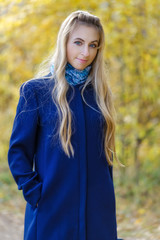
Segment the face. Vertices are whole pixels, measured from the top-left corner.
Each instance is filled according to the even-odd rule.
[[[67,61],[75,68],[79,70],[82,70],[92,63],[96,56],[98,49],[97,49],[99,41],[99,35],[98,30],[94,27],[82,25],[79,25],[70,33],[66,48],[67,48]]]

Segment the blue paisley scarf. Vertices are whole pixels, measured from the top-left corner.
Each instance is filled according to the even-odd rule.
[[[80,70],[79,70],[75,68],[69,63],[66,64],[65,73],[65,77],[67,81],[70,85],[74,85],[74,86],[78,84],[80,84],[85,82],[90,72],[92,66],[90,65],[85,68],[86,69]],[[54,70],[54,65],[52,64],[50,68],[51,73],[53,74]]]

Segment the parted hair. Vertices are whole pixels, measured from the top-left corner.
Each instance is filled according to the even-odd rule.
[[[35,76],[36,77],[40,77],[49,71],[51,64],[54,64],[54,74],[50,77],[54,79],[54,86],[52,92],[52,98],[58,110],[59,124],[57,131],[62,146],[64,151],[68,157],[74,156],[74,150],[71,142],[72,130],[71,128],[72,116],[71,110],[67,101],[66,94],[69,88],[69,84],[66,80],[65,75],[65,67],[67,63],[66,48],[67,42],[70,34],[79,24],[96,28],[99,34],[99,44],[96,57],[92,63],[92,68],[90,73],[81,91],[82,98],[85,101],[83,94],[85,89],[88,84],[92,84],[95,92],[96,100],[98,106],[104,118],[104,122],[105,122],[103,131],[104,141],[104,148],[107,161],[109,165],[113,165],[113,157],[121,164],[117,158],[116,154],[115,141],[115,111],[114,109],[112,93],[108,83],[106,68],[103,54],[105,45],[105,36],[103,28],[99,18],[97,16],[93,15],[86,11],[80,10],[73,12],[65,19],[61,25],[57,38],[57,42],[53,52],[41,64],[39,70]]]

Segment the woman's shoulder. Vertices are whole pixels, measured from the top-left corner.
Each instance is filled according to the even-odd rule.
[[[36,93],[38,94],[39,93],[43,94],[45,92],[49,92],[52,88],[53,90],[54,80],[51,74],[50,73],[46,75],[38,78],[33,78],[28,80],[21,84],[20,89],[21,93],[31,93],[31,92],[36,94]]]

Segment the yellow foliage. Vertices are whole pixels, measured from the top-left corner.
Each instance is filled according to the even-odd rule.
[[[114,1],[92,0],[88,1],[80,0],[75,1],[71,0],[41,0],[23,1],[19,0],[11,1],[1,1],[0,2],[1,9],[0,40],[1,53],[0,57],[1,71],[0,75],[1,77],[0,87],[1,99],[0,103],[1,111],[0,123],[10,130],[13,119],[19,93],[18,91],[21,83],[33,77],[34,70],[48,54],[55,44],[57,33],[61,23],[70,12],[79,9],[87,10],[100,17],[104,27],[106,38],[105,58],[109,65],[110,73],[110,82],[113,92],[117,114],[117,138],[118,154],[120,158],[133,164],[137,161],[144,164],[145,159],[149,159],[159,165],[158,160],[160,156],[159,147],[158,137],[160,133],[159,127],[160,113],[160,83],[159,78],[160,74],[159,53],[160,43],[159,39],[160,35],[159,28],[160,23],[159,12],[160,0],[148,0],[144,1],[124,0],[125,1],[118,0]],[[7,145],[9,138],[9,134],[6,135],[3,128],[2,134],[1,147],[1,158],[6,160],[7,149]]]
[[[138,214],[143,215],[145,214],[146,210],[147,209],[141,208],[139,209],[138,210]]]

